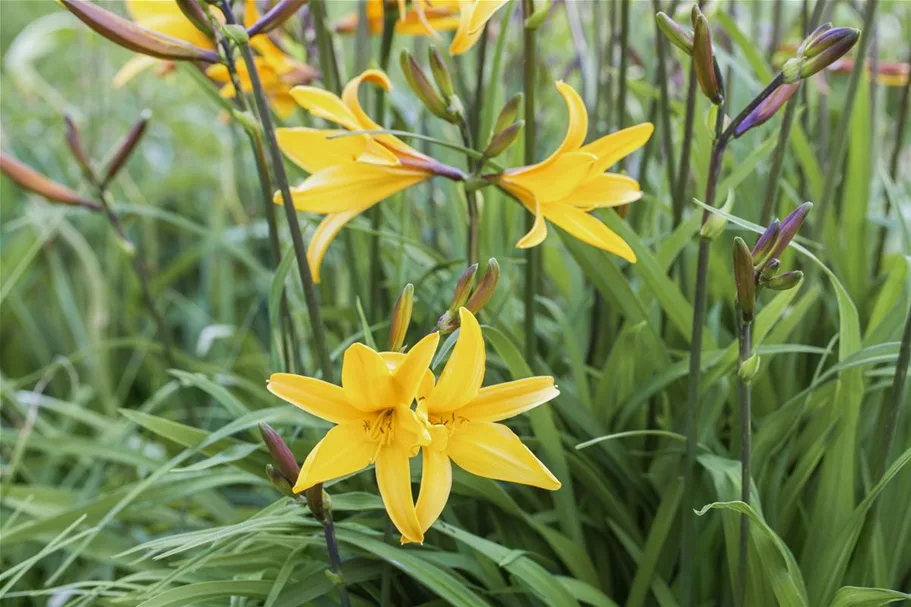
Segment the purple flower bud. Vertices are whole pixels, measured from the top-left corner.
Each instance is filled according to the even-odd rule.
[[[53,202],[83,206],[94,211],[101,211],[100,206],[79,196],[75,191],[57,182],[52,180],[10,156],[0,153],[0,172],[5,174],[22,188],[44,197]]]
[[[807,47],[803,54],[804,61],[799,72],[800,78],[805,79],[827,67],[846,54],[856,43],[860,35],[860,29],[839,27],[827,30],[812,41]]]
[[[199,48],[184,41],[143,28],[87,0],[59,0],[63,6],[75,15],[93,30],[112,41],[130,50],[160,59],[199,61],[209,63],[217,63],[221,60],[216,52]]]
[[[745,118],[734,128],[734,138],[739,137],[752,128],[760,126],[766,122],[793,96],[800,84],[799,81],[789,84],[782,84],[777,88]]]
[[[806,49],[816,38],[828,30],[832,29],[832,24],[829,22],[819,26],[812,32],[811,32],[798,48],[796,54],[798,57],[803,56]]]
[[[492,298],[500,277],[500,268],[496,258],[490,258],[486,269],[477,287],[465,305],[473,314],[477,314],[489,301]]]
[[[780,230],[780,222],[776,217],[773,221],[757,241],[751,253],[753,260],[755,266],[762,266],[768,258],[767,256],[772,250],[778,238]]]
[[[300,468],[292,452],[280,435],[268,424],[262,423],[260,429],[263,440],[269,450],[273,460],[277,469],[286,480],[293,485],[296,481],[300,472]]]
[[[144,135],[151,113],[147,110],[143,110],[138,121],[133,125],[120,144],[117,151],[107,167],[105,175],[102,182],[102,187],[110,182],[120,170],[129,158],[137,145]]]
[[[774,248],[770,256],[772,258],[780,258],[781,255],[796,235],[813,206],[809,201],[799,206],[786,217],[781,223],[779,235]]]
[[[248,31],[250,37],[260,34],[266,33],[275,29],[280,26],[298,11],[308,0],[281,0],[254,24]],[[195,0],[187,0],[192,2]]]
[[[736,287],[737,303],[742,313],[744,322],[752,321],[756,300],[756,280],[751,253],[744,240],[735,236],[733,250],[733,269]]]

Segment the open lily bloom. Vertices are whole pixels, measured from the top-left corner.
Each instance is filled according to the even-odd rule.
[[[298,210],[326,214],[312,238],[307,252],[315,283],[319,282],[321,262],[331,242],[342,228],[355,217],[385,198],[438,174],[458,181],[463,178],[462,173],[419,152],[390,134],[361,134],[330,138],[348,131],[364,131],[383,130],[363,110],[358,99],[358,88],[365,80],[391,91],[391,84],[386,74],[378,70],[367,70],[346,85],[341,98],[320,88],[303,86],[292,89],[291,94],[298,104],[315,116],[340,125],[342,129],[285,128],[276,130],[279,144],[288,158],[312,175],[291,191],[294,205]],[[275,203],[282,203],[281,197],[276,194]]]
[[[406,354],[386,352],[379,353],[357,342],[346,350],[343,361],[341,387],[314,378],[284,373],[272,374],[267,387],[272,393],[313,415],[336,424],[307,456],[293,489],[296,494],[322,482],[354,473],[375,463],[378,486],[390,518],[404,537],[413,542],[423,542],[423,532],[417,517],[412,495],[409,459],[417,454],[419,447],[430,443],[430,435],[411,407],[416,393],[429,391],[434,382],[429,366],[439,341],[439,333],[432,333],[420,341]]]
[[[508,2],[508,0],[412,0],[411,4],[406,8],[404,0],[399,0],[399,11],[400,17],[395,26],[395,33],[409,35],[427,35],[439,38],[438,32],[456,30],[449,52],[454,55],[467,52],[478,40],[486,24],[496,11]],[[384,8],[383,0],[368,0],[366,8],[369,30],[373,34],[381,34],[383,26]],[[354,13],[346,16],[336,24],[336,30],[343,33],[351,33],[357,30],[358,15]]]
[[[540,244],[548,234],[545,219],[560,227],[576,238],[632,262],[636,261],[635,254],[626,242],[589,212],[595,209],[625,205],[640,199],[642,194],[637,180],[624,175],[605,172],[612,165],[644,145],[654,131],[652,123],[643,123],[602,137],[584,146],[588,125],[588,115],[583,101],[574,88],[559,80],[556,85],[569,110],[569,121],[566,135],[558,149],[546,160],[531,166],[509,169],[491,178],[502,188],[519,200],[535,217],[534,227],[515,245],[520,248],[528,248]]]
[[[554,490],[561,488],[561,483],[535,456],[508,427],[498,422],[529,410],[553,399],[559,394],[552,377],[533,377],[482,388],[486,362],[486,353],[480,326],[470,311],[464,307],[459,310],[461,324],[460,333],[452,354],[435,386],[425,382],[418,391],[418,415],[429,424],[430,444],[422,446],[423,472],[416,509],[422,531],[426,531],[440,516],[450,493],[452,473],[451,462],[471,473],[479,476]]]

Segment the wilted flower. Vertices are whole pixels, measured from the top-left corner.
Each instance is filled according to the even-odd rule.
[[[595,209],[620,206],[639,200],[642,195],[638,182],[628,176],[605,172],[606,169],[645,144],[653,132],[653,125],[649,123],[640,124],[603,137],[583,146],[588,127],[588,115],[583,101],[574,88],[559,80],[556,85],[569,110],[568,128],[563,142],[549,158],[535,165],[511,169],[488,178],[519,200],[535,217],[533,228],[515,245],[521,249],[539,245],[547,235],[545,218],[584,242],[615,254],[631,262],[636,262],[635,254],[626,242],[589,212]]]
[[[416,455],[420,446],[430,444],[431,437],[426,425],[411,408],[416,394],[429,392],[434,382],[429,366],[439,341],[439,334],[434,332],[420,341],[406,354],[387,352],[379,353],[358,342],[347,349],[343,358],[341,386],[304,376],[281,373],[271,375],[267,388],[274,394],[311,414],[336,424],[312,450],[304,462],[293,488],[294,493],[300,493],[317,484],[354,473],[375,463],[379,490],[391,520],[408,541],[423,542],[423,530],[416,514],[411,487],[409,459]]]
[[[461,171],[437,161],[419,152],[390,134],[361,134],[331,138],[347,131],[383,130],[364,111],[358,99],[358,89],[363,81],[371,82],[389,91],[391,84],[386,74],[378,70],[368,70],[347,84],[341,98],[320,88],[310,87],[296,87],[290,92],[296,102],[315,116],[340,125],[343,129],[283,128],[277,130],[279,145],[288,158],[312,175],[291,192],[297,210],[326,214],[310,241],[308,258],[315,282],[319,282],[321,261],[335,236],[352,219],[385,198],[437,175],[456,180],[464,178]]]
[[[482,388],[486,363],[485,348],[480,326],[469,310],[463,308],[459,311],[461,330],[451,356],[435,385],[431,382],[423,383],[418,391],[418,415],[425,423],[432,440],[422,446],[423,470],[416,511],[423,534],[439,517],[450,495],[452,477],[451,462],[470,473],[487,478],[555,490],[561,487],[560,481],[550,472],[506,425],[498,423],[550,401],[559,394],[552,377],[532,377]]]

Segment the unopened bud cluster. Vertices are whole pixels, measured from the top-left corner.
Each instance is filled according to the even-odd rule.
[[[458,280],[450,306],[438,320],[435,329],[443,334],[448,334],[459,328],[460,324],[459,308],[465,307],[475,315],[490,301],[500,277],[500,267],[495,258],[489,258],[486,270],[475,288],[475,281],[478,270],[478,264],[474,264],[467,269]]]
[[[435,116],[452,124],[458,124],[462,121],[463,107],[461,101],[455,93],[450,73],[442,56],[436,48],[430,47],[428,57],[432,76],[433,84],[415,58],[406,50],[402,50],[400,57],[400,66],[411,89],[426,108]]]
[[[854,28],[840,27],[832,27],[831,23],[827,23],[814,30],[798,48],[797,55],[786,62],[782,69],[785,83],[794,83],[802,79],[806,79],[824,69],[846,54],[856,43],[860,35],[860,30]]]
[[[693,65],[700,88],[705,96],[715,105],[721,104],[724,98],[724,86],[719,67],[715,58],[709,22],[698,6],[694,4],[691,14],[692,31],[687,30],[675,22],[666,14],[662,12],[657,13],[656,20],[659,27],[669,41],[693,58]]]
[[[752,322],[755,310],[758,292],[763,288],[779,291],[789,290],[797,286],[803,278],[803,272],[797,271],[779,273],[781,265],[779,258],[796,235],[812,207],[812,203],[807,202],[798,207],[782,221],[774,220],[760,237],[751,251],[741,237],[735,238],[733,250],[733,271],[735,280],[737,305],[741,315],[741,321],[747,323]]]

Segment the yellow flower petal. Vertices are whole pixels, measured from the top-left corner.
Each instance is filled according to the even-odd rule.
[[[125,6],[131,19],[138,25],[156,32],[182,40],[204,49],[215,49],[215,43],[196,28],[193,24],[182,12],[176,2],[170,1],[126,0]]]
[[[453,411],[476,397],[484,378],[486,359],[485,347],[480,326],[471,312],[465,307],[459,309],[460,319],[460,332],[452,354],[439,378],[438,382],[428,399],[426,405],[429,412],[438,414]]]
[[[353,162],[364,152],[370,139],[365,135],[353,135],[329,139],[329,137],[347,132],[342,130],[325,130],[302,127],[276,129],[277,140],[282,151],[289,159],[309,173],[313,174],[332,166]]]
[[[475,2],[468,27],[469,31],[473,33],[481,30],[498,10],[510,0],[479,0]]]
[[[445,452],[425,447],[422,451],[422,475],[418,499],[416,505],[416,511],[422,530],[426,532],[439,517],[443,510],[450,494],[452,481],[452,473],[450,460]]]
[[[307,257],[314,283],[320,283],[320,271],[321,263],[331,243],[343,227],[355,217],[361,213],[362,209],[348,211],[326,215],[315,231],[308,246]]]
[[[509,184],[518,185],[533,193],[535,197],[543,204],[563,200],[585,180],[590,177],[597,158],[591,154],[583,152],[571,152],[561,154],[551,160],[535,165],[506,171],[501,179]]]
[[[291,95],[299,105],[315,116],[342,126],[349,130],[362,130],[356,117],[339,97],[332,93],[312,86],[296,86],[289,91]]]
[[[308,455],[293,489],[295,493],[302,492],[316,484],[357,472],[373,463],[379,447],[379,442],[370,440],[362,422],[341,424],[333,427]]]
[[[312,175],[299,186],[291,190],[294,206],[299,210],[320,213],[337,213],[357,209],[362,210],[398,192],[430,178],[430,173],[420,170],[386,166],[367,163],[353,162],[327,168]],[[281,203],[281,196],[276,196],[275,201]]]
[[[387,92],[392,89],[392,84],[388,77],[383,71],[375,69],[369,69],[352,79],[345,87],[342,93],[342,100],[352,115],[356,117],[358,126],[350,130],[381,130],[385,128],[372,120],[363,109],[359,100],[358,93],[361,83],[368,82],[375,84]],[[421,154],[394,136],[385,134],[371,136],[376,140],[397,154],[423,158]]]
[[[574,208],[568,205],[553,205],[547,209],[547,219],[560,227],[576,238],[591,245],[614,254],[632,263],[636,262],[635,254],[627,243],[598,219],[582,210]]]
[[[430,369],[427,368],[417,390],[416,398],[423,401],[429,395],[433,388],[435,383],[435,377]],[[380,355],[385,361],[390,372],[394,373],[405,359],[406,355],[402,353],[394,352],[381,352]]]
[[[364,418],[364,413],[353,407],[346,398],[344,390],[340,387],[315,378],[285,373],[275,373],[270,376],[267,388],[271,393],[317,417],[338,424],[355,421]]]
[[[587,135],[588,125],[588,115],[583,99],[571,86],[562,81],[556,81],[556,87],[567,105],[568,113],[568,125],[565,137],[555,154],[574,151],[580,148],[584,142]]]
[[[561,488],[561,483],[535,456],[507,426],[498,423],[480,422],[465,424],[457,429],[449,438],[447,453],[458,466],[473,474],[492,479],[529,485],[551,490],[555,490]]]
[[[450,47],[450,55],[456,55],[463,54],[472,48],[483,33],[483,28],[473,32],[471,30],[472,15],[474,11],[474,6],[472,2],[464,1],[459,3],[459,25]]]
[[[641,147],[647,142],[654,130],[652,123],[642,123],[602,137],[581,148],[581,151],[591,153],[598,157],[593,172],[598,174],[602,173],[621,159],[627,156]]]
[[[124,86],[136,76],[142,72],[161,62],[158,59],[144,55],[136,55],[125,64],[115,75],[113,79],[113,84],[114,88],[121,88]]]
[[[552,377],[542,376],[522,379],[492,386],[485,387],[480,390],[477,397],[459,410],[459,415],[474,422],[497,422],[512,417],[536,407],[553,399],[559,394]]]
[[[411,542],[423,543],[423,533],[414,507],[409,465],[409,454],[406,450],[392,446],[383,446],[379,451],[376,461],[376,473],[379,490],[390,518],[401,534]]]
[[[592,177],[581,184],[566,198],[565,202],[579,208],[588,209],[619,206],[637,201],[642,197],[638,182],[631,178],[624,175],[606,173]]]
[[[375,411],[391,408],[399,404],[394,386],[392,376],[385,362],[378,353],[365,345],[360,343],[354,343],[346,350],[343,358],[342,373],[342,385],[347,401],[354,407],[365,412]]]
[[[439,342],[440,336],[438,332],[433,332],[422,339],[410,349],[392,374],[399,392],[400,401],[410,406],[415,397],[419,387],[424,380]]]
[[[516,247],[522,249],[530,248],[538,245],[546,239],[547,231],[546,224],[540,203],[535,198],[534,203],[534,211],[535,219],[532,228],[516,243]]]
[[[298,106],[294,99],[287,92],[275,91],[269,91],[269,101],[276,113],[282,120],[286,120],[292,116],[298,108]]]

